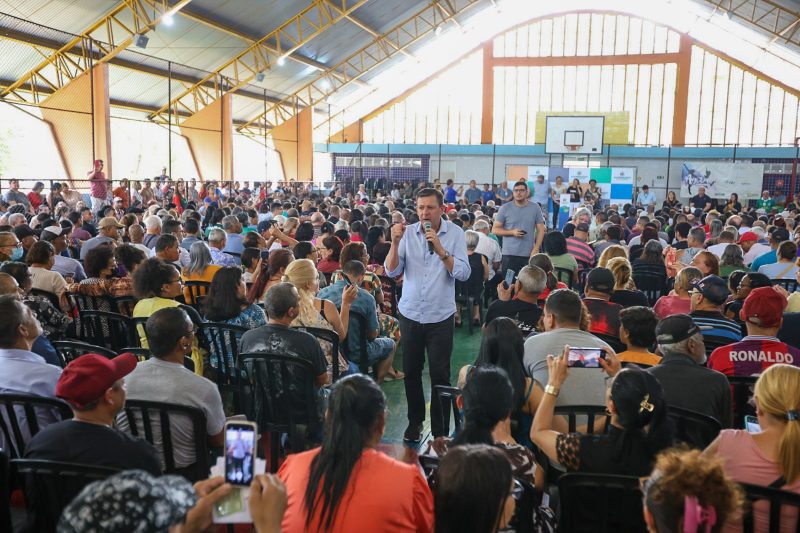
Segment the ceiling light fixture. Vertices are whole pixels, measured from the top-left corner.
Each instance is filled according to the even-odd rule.
[[[162,21],[166,26],[172,26],[174,23],[174,16],[171,14],[167,14],[163,16]]]
[[[434,31],[435,35],[437,36],[441,35],[441,34],[443,30],[442,25],[437,25]]]
[[[280,55],[277,60],[277,64],[278,66],[282,66],[285,64],[286,60],[286,59],[285,55]]]
[[[262,71],[260,71],[256,73],[255,78],[256,82],[263,82],[265,78],[265,73]]]

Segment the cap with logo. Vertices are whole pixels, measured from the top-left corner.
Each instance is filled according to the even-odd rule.
[[[788,304],[786,298],[781,294],[771,287],[761,287],[752,290],[746,299],[740,312],[740,318],[744,321],[766,328],[777,327],[781,324],[783,313]]]
[[[677,314],[666,317],[659,322],[656,327],[656,337],[658,344],[672,344],[680,342],[691,337],[700,332],[700,328],[697,326],[692,317],[686,314]]]
[[[114,383],[129,374],[136,368],[137,358],[133,353],[124,353],[112,359],[96,354],[85,354],[71,361],[64,369],[56,384],[55,395],[76,407],[81,408],[100,398]]]
[[[710,275],[698,280],[692,280],[691,285],[705,298],[715,305],[720,305],[724,304],[730,295],[730,291],[725,281],[717,275]]]

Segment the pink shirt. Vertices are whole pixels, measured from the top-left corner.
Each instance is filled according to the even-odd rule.
[[[770,485],[782,476],[777,464],[765,456],[748,432],[741,430],[723,430],[720,434],[718,454],[724,461],[724,467],[727,474],[734,480],[738,482],[766,486]],[[769,513],[769,503],[764,501],[754,503],[754,521],[755,531],[760,532],[768,531]],[[782,514],[781,521],[781,533],[788,533],[796,531],[796,525],[798,517],[798,510],[786,507]],[[800,493],[800,481],[796,479],[794,483],[780,487],[783,490]],[[741,531],[741,525],[734,521],[727,524],[724,531],[731,533]]]
[[[88,172],[88,177],[90,181],[90,190],[92,198],[106,199],[108,190],[108,182],[103,171],[93,171]]]
[[[658,299],[653,309],[658,318],[661,319],[676,314],[689,314],[691,310],[691,300],[668,295],[669,296],[663,296]]]

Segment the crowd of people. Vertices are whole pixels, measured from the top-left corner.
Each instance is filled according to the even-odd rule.
[[[307,434],[311,449],[288,454],[275,475],[257,475],[249,488],[249,508],[256,531],[502,531],[530,519],[539,532],[557,528],[557,511],[542,500],[561,471],[644,477],[641,502],[616,511],[637,514],[649,531],[718,531],[742,521],[744,482],[800,493],[800,351],[798,347],[800,204],[744,206],[735,198],[719,206],[701,190],[684,207],[672,192],[658,210],[653,193],[644,188],[629,205],[609,205],[595,185],[556,183],[579,204],[564,226],[549,211],[555,188],[544,181],[504,183],[498,188],[420,182],[396,184],[389,192],[335,188],[325,194],[295,183],[193,183],[168,178],[111,184],[96,161],[86,198],[67,183],[54,183],[48,195],[40,182],[26,195],[12,179],[0,211],[0,391],[63,399],[74,413],[70,420],[57,420],[51,411],[38,414],[38,434],[27,427],[24,449],[0,432],[0,446],[13,456],[110,467],[122,472],[72,492],[58,529],[65,531],[204,530],[211,525],[213,509],[234,490],[221,478],[197,472],[196,438],[222,448],[226,421],[241,412],[218,378],[240,368],[234,354],[268,353],[293,356],[309,363],[317,418]],[[97,298],[109,313],[126,313],[116,303],[128,298],[138,340],[148,356],[86,354],[64,363],[55,341],[82,340],[75,295]],[[176,420],[173,475],[166,475],[161,446],[132,435],[125,399],[165,402],[199,408],[205,416],[205,435],[195,435],[187,420]],[[433,470],[395,460],[380,451],[386,420],[386,400],[380,384],[402,379],[407,405],[404,443],[415,448],[425,441],[424,421],[430,416],[429,456],[437,465]],[[436,400],[436,386],[451,386],[454,336],[464,320],[481,330],[480,352],[457,374],[459,431],[452,433],[448,405]],[[678,408],[716,422],[715,437],[702,443],[680,434],[673,420]],[[752,377],[755,432],[746,431],[728,377]],[[570,427],[558,409],[581,405],[605,410],[592,426]],[[229,325],[236,333],[220,351],[202,325]],[[537,495],[531,516],[519,518],[516,504],[527,490]],[[303,328],[322,328],[339,336],[339,350]],[[757,530],[765,531],[768,512],[755,506]],[[429,396],[422,385],[426,362],[430,378]]]

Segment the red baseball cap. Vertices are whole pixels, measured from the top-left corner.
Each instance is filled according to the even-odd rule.
[[[771,287],[761,287],[752,290],[746,299],[740,312],[740,317],[743,321],[748,322],[761,327],[777,327],[781,322],[784,311],[788,304],[786,298]]]
[[[138,361],[136,356],[131,353],[124,353],[112,359],[96,354],[85,354],[70,362],[63,371],[56,385],[55,395],[65,400],[72,405],[81,408],[100,398],[114,383],[132,372],[135,368]]]
[[[755,233],[751,231],[747,231],[741,235],[738,242],[740,243],[748,241],[758,241],[759,239],[758,235]]]

